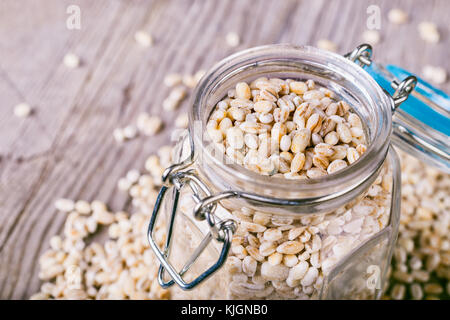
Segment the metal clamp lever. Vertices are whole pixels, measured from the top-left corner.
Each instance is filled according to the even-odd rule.
[[[392,112],[394,112],[408,97],[414,89],[417,83],[417,78],[414,76],[409,76],[399,83],[395,80],[391,82],[391,86],[396,90],[392,96],[394,103]],[[362,67],[369,66],[372,64],[372,47],[368,44],[362,44],[357,47],[352,51],[343,56],[352,61]]]
[[[158,273],[158,281],[163,288],[167,288],[176,283],[184,290],[192,289],[216,271],[222,266],[226,259],[231,245],[232,235],[236,228],[234,220],[219,220],[213,215],[217,203],[210,203],[202,212],[205,214],[196,218],[200,220],[207,220],[210,228],[210,230],[180,271],[178,272],[168,260],[171,242],[173,234],[173,227],[178,206],[178,202],[181,189],[186,184],[190,186],[194,194],[193,197],[195,202],[201,202],[199,194],[201,190],[207,197],[211,196],[209,189],[201,181],[197,176],[190,171],[185,172],[174,172],[170,180],[173,182],[174,199],[167,232],[167,237],[163,251],[161,251],[153,237],[153,231],[165,194],[172,186],[163,186],[158,195],[149,225],[147,236],[151,247],[161,264]],[[214,238],[223,244],[219,257],[216,263],[210,267],[191,282],[187,282],[183,280],[183,276],[195,262],[207,246]],[[164,275],[166,269],[173,280],[168,281],[164,281]]]
[[[404,79],[400,84],[396,81],[395,80],[391,82],[391,86],[396,90],[392,96],[392,97],[394,101],[394,107],[393,112],[405,101],[406,101],[408,97],[414,89],[417,83],[417,79],[416,77],[411,75]]]
[[[354,50],[344,55],[344,57],[352,61],[362,67],[366,66],[370,66],[372,62],[371,58],[372,54],[372,47],[368,44],[362,44],[354,49]]]

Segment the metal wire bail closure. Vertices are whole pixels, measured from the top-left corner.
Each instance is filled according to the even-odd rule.
[[[360,66],[362,67],[366,66],[370,66],[372,62],[371,60],[372,52],[372,47],[368,44],[362,44],[354,49],[354,50],[344,55],[344,57],[354,62]]]
[[[406,101],[408,97],[414,89],[417,83],[417,78],[414,76],[409,76],[406,78],[399,84],[394,80],[395,81],[392,81],[391,85],[395,90],[395,91],[392,97],[394,100],[394,107],[393,112],[405,101]]]
[[[194,201],[198,204],[202,202],[201,194],[208,198],[212,196],[208,188],[192,171],[178,172],[175,170],[188,167],[186,163],[180,165],[176,165],[168,168],[164,174],[163,179],[165,183],[160,190],[154,208],[148,229],[147,236],[151,247],[161,264],[158,273],[158,281],[163,288],[167,288],[176,283],[184,290],[188,290],[193,288],[210,276],[222,266],[226,259],[230,248],[233,234],[236,228],[236,223],[232,220],[219,220],[214,214],[216,206],[216,201],[209,201],[208,204],[203,205],[194,218],[200,220],[207,220],[210,230],[180,271],[176,271],[168,259],[170,252],[170,247],[173,234],[173,227],[178,206],[178,202],[181,190],[185,185],[189,186],[193,192]],[[191,282],[184,281],[183,276],[190,268],[213,239],[223,243],[221,251],[217,262],[210,267]],[[168,190],[173,188],[174,195],[170,218],[167,231],[167,236],[163,251],[161,251],[153,237],[153,232],[160,209],[165,196]],[[172,279],[168,281],[163,280],[166,269]]]
[[[391,82],[391,86],[396,90],[392,96],[394,103],[392,111],[393,112],[405,101],[414,89],[417,83],[417,78],[414,76],[409,76],[399,83],[395,80]],[[372,47],[368,44],[362,44],[357,47],[352,51],[343,56],[362,67],[369,66],[372,64],[371,56],[372,58]]]

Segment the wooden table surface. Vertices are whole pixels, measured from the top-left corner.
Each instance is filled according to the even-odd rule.
[[[169,130],[175,114],[162,111],[161,105],[170,90],[161,83],[168,72],[190,73],[210,67],[213,63],[238,50],[258,45],[275,43],[314,44],[323,37],[338,43],[338,52],[346,53],[362,42],[362,32],[366,29],[367,7],[373,3],[381,9],[381,27],[382,41],[374,47],[375,61],[396,64],[420,74],[424,65],[431,64],[450,70],[448,17],[450,2],[446,0],[434,1],[348,1],[282,1],[278,0],[256,1],[193,1],[43,0],[29,1],[1,0],[0,5],[0,92],[1,102],[0,125],[0,299],[25,299],[39,289],[37,258],[48,246],[49,237],[61,232],[65,217],[54,209],[54,200],[60,197],[90,200],[99,199],[105,201],[113,210],[128,209],[127,197],[117,191],[116,181],[132,168],[143,169],[144,160],[160,146],[169,143]],[[114,141],[112,133],[114,129],[134,122],[138,114],[144,111],[162,115],[167,130],[151,138],[137,138],[120,146]],[[441,42],[435,45],[424,42],[418,35],[417,24],[424,20],[434,21],[441,31]],[[67,6],[77,4],[81,10],[81,30],[70,30],[66,28]],[[394,7],[401,7],[410,14],[409,23],[395,26],[387,20],[387,12]],[[149,31],[154,36],[154,45],[149,48],[140,47],[134,40],[134,33],[141,29]],[[32,116],[23,120],[14,116],[14,105],[27,101],[34,109]],[[70,52],[82,57],[82,65],[76,69],[68,69],[62,62],[64,55]],[[240,33],[241,43],[237,48],[227,47],[224,38],[231,31]],[[449,92],[450,86],[448,82],[440,88]],[[180,110],[187,110],[189,104],[185,102]]]

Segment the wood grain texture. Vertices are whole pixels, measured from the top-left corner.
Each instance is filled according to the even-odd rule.
[[[450,4],[447,0],[385,1],[376,0],[362,1],[335,0],[325,1],[266,0],[262,1],[183,1],[51,0],[29,1],[1,0],[0,5],[0,92],[1,102],[0,125],[0,299],[25,299],[39,289],[37,257],[48,248],[49,237],[61,232],[65,217],[57,213],[52,204],[57,197],[91,200],[98,199],[105,201],[115,210],[128,209],[127,198],[116,191],[116,181],[131,168],[142,169],[145,158],[160,146],[168,143],[174,115],[163,112],[161,106],[169,90],[162,83],[163,76],[170,72],[192,73],[209,67],[215,62],[237,50],[258,45],[274,43],[314,44],[323,37],[339,44],[339,53],[345,53],[362,42],[361,35],[366,27],[366,8],[372,4],[379,5],[382,13],[381,29],[382,41],[373,49],[376,61],[396,64],[420,74],[425,64],[438,65],[450,71],[448,16]],[[119,146],[113,141],[113,129],[134,122],[137,115],[143,111],[161,115],[166,122],[166,131],[152,138],[138,138]],[[418,37],[417,24],[424,20],[433,21],[440,27],[442,41],[435,45],[427,44]],[[66,9],[71,3],[81,7],[81,30],[67,30],[66,25]],[[390,24],[387,19],[388,9],[399,6],[411,14],[409,23],[399,26]],[[139,29],[149,30],[156,41],[152,48],[141,48],[134,42],[133,35]],[[30,118],[20,120],[13,115],[14,105],[25,100],[36,110]],[[81,56],[82,66],[71,71],[61,63],[68,51]],[[230,49],[223,40],[230,30],[241,34],[241,46]],[[448,82],[440,87],[449,93],[450,86]],[[184,103],[180,111],[188,109],[188,103]]]

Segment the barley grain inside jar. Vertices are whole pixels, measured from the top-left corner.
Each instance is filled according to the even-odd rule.
[[[203,78],[196,89],[192,102],[189,132],[178,142],[175,157],[177,164],[167,169],[164,178],[166,182],[157,201],[149,230],[150,240],[152,225],[157,219],[166,219],[168,227],[168,240],[165,247],[157,249],[151,240],[152,247],[161,262],[159,283],[165,287],[171,287],[174,299],[375,299],[380,297],[384,284],[398,230],[400,197],[400,171],[397,157],[390,143],[394,100],[356,63],[342,56],[310,47],[296,47],[285,45],[272,45],[247,50],[233,55],[215,65]]]

